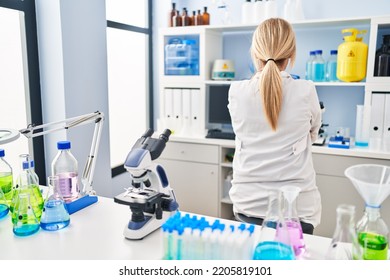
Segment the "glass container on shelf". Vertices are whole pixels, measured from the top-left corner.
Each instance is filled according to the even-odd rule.
[[[182,76],[199,75],[199,35],[185,35],[181,36],[165,36],[164,73],[169,76],[172,75]]]
[[[371,164],[353,165],[345,170],[345,175],[352,183],[365,202],[366,205],[364,215],[358,223],[356,229],[359,243],[363,252],[363,260],[388,260],[388,247],[389,231],[387,226],[381,217],[380,210],[381,205],[385,199],[390,195],[390,167],[381,165]]]
[[[374,76],[390,76],[390,34],[385,34],[387,35],[383,35],[383,40],[382,45],[376,52],[375,61],[374,72]]]

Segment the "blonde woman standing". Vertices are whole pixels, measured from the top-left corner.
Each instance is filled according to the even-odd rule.
[[[313,234],[314,228],[320,223],[321,211],[321,198],[316,183],[315,171],[313,165],[311,148],[312,142],[316,140],[321,123],[321,110],[316,90],[313,82],[305,80],[295,80],[285,71],[288,65],[294,65],[296,53],[295,35],[291,25],[287,21],[277,18],[272,18],[265,21],[258,26],[253,35],[251,49],[252,60],[256,70],[255,75],[249,80],[233,82],[230,87],[228,108],[231,116],[233,128],[236,135],[235,145],[236,147],[233,162],[233,179],[230,194],[235,215],[238,220],[257,224],[261,224],[266,215],[268,200],[267,190],[272,189],[276,190],[286,185],[298,186],[301,190],[297,200],[297,208],[303,231],[309,234]]]

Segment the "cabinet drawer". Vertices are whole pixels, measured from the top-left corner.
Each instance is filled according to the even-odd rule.
[[[390,160],[375,159],[369,158],[354,157],[346,156],[331,155],[319,154],[313,154],[313,161],[316,172],[318,174],[334,176],[345,177],[344,173],[347,168],[354,165],[363,164],[371,164],[390,165]]]
[[[168,142],[164,151],[161,156],[161,158],[178,160],[196,162],[205,163],[209,163],[218,164],[218,156],[219,150],[218,146],[214,145],[196,144],[188,143]]]

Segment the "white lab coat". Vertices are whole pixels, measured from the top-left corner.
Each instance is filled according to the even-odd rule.
[[[263,112],[262,101],[259,91],[259,73],[250,80],[232,82],[229,92],[229,101],[228,108],[231,116],[233,128],[236,135],[235,146],[235,152],[233,162],[233,174],[232,187],[229,193],[233,204],[234,211],[250,217],[265,217],[268,201],[267,189],[276,189],[286,185],[298,186],[301,190],[297,200],[297,206],[298,214],[302,221],[310,223],[315,227],[320,223],[321,211],[321,198],[316,184],[315,173],[312,161],[311,144],[317,137],[321,122],[321,111],[316,90],[313,82],[305,80],[295,80],[286,72],[282,71],[283,91],[283,99],[282,108],[279,118],[277,130],[273,132]]]

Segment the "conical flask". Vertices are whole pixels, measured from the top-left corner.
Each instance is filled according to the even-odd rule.
[[[262,224],[259,241],[254,251],[253,260],[294,260],[295,256],[293,248],[291,244],[287,227],[285,223],[281,209],[281,193],[278,191],[269,191],[268,196],[268,210],[265,218]]]
[[[18,176],[15,187],[13,197],[10,208],[11,212],[15,211],[16,206],[15,201],[19,194],[20,193],[29,193],[30,197],[30,202],[36,216],[39,222],[41,217],[43,206],[43,199],[42,194],[39,188],[38,183],[35,176],[30,172],[30,166],[31,160],[29,154],[23,154],[19,156],[21,169]]]
[[[48,195],[44,203],[44,206],[40,222],[40,225],[42,229],[50,231],[55,231],[64,228],[68,226],[70,222],[70,216],[65,206],[65,203],[60,192],[59,185],[59,176],[48,176],[48,184],[49,188]]]
[[[7,215],[9,211],[9,207],[5,196],[1,188],[0,189],[0,219],[1,219]]]
[[[290,238],[290,240],[294,250],[295,256],[301,256],[305,251],[305,244],[301,224],[298,216],[296,204],[298,195],[299,195],[300,189],[299,187],[291,186],[285,186],[281,188],[282,193],[283,205],[283,214]]]
[[[368,260],[384,260],[388,259],[388,249],[389,231],[387,226],[381,217],[380,212],[381,205],[390,193],[390,167],[381,165],[369,164],[363,164],[361,165],[355,165],[350,167],[345,170],[346,177],[351,180],[352,183],[362,197],[365,202],[365,211],[363,217],[357,224],[357,228],[356,229],[359,243],[362,248],[363,254],[363,259]]]
[[[30,202],[30,193],[24,193],[20,192],[15,200],[15,206],[13,214],[12,212],[13,230],[14,234],[18,236],[27,236],[31,235],[35,233],[39,230],[39,222],[34,213],[33,208]]]
[[[356,233],[354,219],[355,211],[355,207],[352,205],[343,204],[338,206],[336,210],[337,216],[337,221],[335,230],[332,239],[331,243],[328,249],[326,254],[325,259],[332,260],[362,260],[362,249],[359,244]]]

